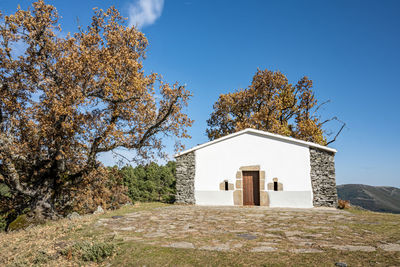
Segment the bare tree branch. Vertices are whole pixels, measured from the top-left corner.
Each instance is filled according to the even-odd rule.
[[[315,109],[312,115],[311,116],[311,117],[315,117],[314,116],[322,106],[326,104],[331,102],[331,100],[328,100],[318,105]]]
[[[345,127],[346,126],[346,122],[345,124],[344,122],[340,120],[335,117],[335,120],[341,123],[342,123],[342,125],[338,132],[336,134],[334,138],[328,142],[327,143],[326,145],[328,145],[336,141],[337,138]]]

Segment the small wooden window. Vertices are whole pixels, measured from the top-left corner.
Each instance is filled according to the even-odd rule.
[[[225,191],[228,191],[229,189],[228,181],[224,181]]]
[[[274,191],[278,191],[278,182],[276,181],[274,181]]]

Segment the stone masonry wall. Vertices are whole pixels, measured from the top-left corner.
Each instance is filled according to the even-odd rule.
[[[334,153],[310,147],[311,179],[313,191],[313,205],[316,207],[337,207],[337,195],[335,175]]]
[[[195,204],[194,189],[195,167],[195,151],[182,155],[176,158],[176,203],[181,204]]]

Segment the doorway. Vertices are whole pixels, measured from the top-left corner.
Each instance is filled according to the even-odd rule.
[[[260,186],[259,171],[243,171],[243,205],[254,205],[259,206],[260,204]]]

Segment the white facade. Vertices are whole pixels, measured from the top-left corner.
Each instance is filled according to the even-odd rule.
[[[308,208],[313,207],[313,193],[310,174],[310,156],[309,147],[313,146],[337,152],[333,149],[320,146],[316,144],[251,129],[247,129],[199,146],[176,155],[178,156],[195,150],[195,169],[194,188],[195,204],[200,205],[234,205],[233,190],[225,191],[220,189],[220,183],[226,180],[234,185],[236,191],[236,174],[242,166],[259,166],[260,171],[265,172],[265,189],[268,193],[270,207],[289,207]],[[282,191],[267,190],[267,183],[273,183],[273,178],[277,178],[283,187]]]

